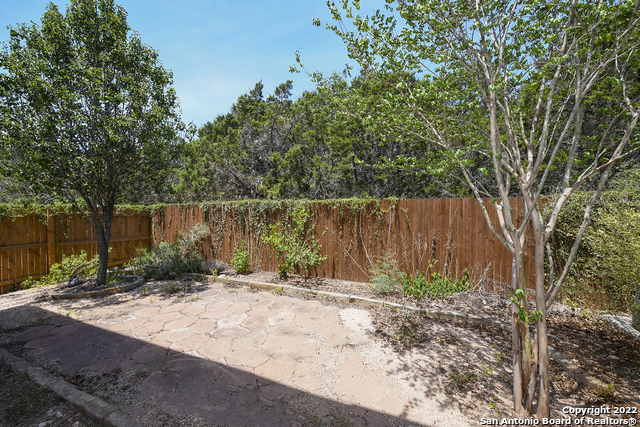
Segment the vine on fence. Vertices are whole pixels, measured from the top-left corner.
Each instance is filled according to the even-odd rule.
[[[298,206],[294,211],[290,213],[290,221],[284,221],[270,225],[267,232],[262,236],[262,240],[269,245],[275,250],[278,261],[278,268],[280,279],[286,279],[290,270],[294,270],[298,274],[302,271],[308,272],[311,267],[315,267],[327,259],[327,256],[321,256],[321,248],[314,234],[315,226],[311,226],[308,221],[309,217],[308,211],[302,206]]]

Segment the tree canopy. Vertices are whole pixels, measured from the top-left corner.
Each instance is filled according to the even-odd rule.
[[[157,52],[142,42],[139,35],[129,28],[126,10],[111,0],[72,0],[64,16],[54,4],[49,4],[39,24],[19,25],[10,28],[10,38],[0,54],[0,115],[2,150],[0,166],[3,175],[30,186],[33,191],[46,193],[71,202],[82,201],[96,230],[100,257],[98,283],[103,284],[105,279],[110,229],[114,206],[123,194],[150,189],[164,181],[186,128],[180,118],[178,101],[172,86],[172,74],[161,65]]]
[[[344,113],[335,98],[356,97],[363,103],[376,105],[390,88],[364,75],[348,80],[348,76],[333,74],[331,78],[330,96],[317,91],[306,91],[297,99],[292,99],[293,83],[288,81],[276,87],[272,95],[265,94],[263,84],[259,81],[253,89],[240,96],[226,115],[221,115],[199,129],[197,139],[187,144],[178,173],[181,181],[174,187],[177,200],[193,201],[246,198],[300,198],[319,199],[353,197],[374,197],[379,198],[395,196],[409,198],[434,197],[453,197],[465,194],[460,182],[451,178],[453,168],[433,169],[429,172],[410,163],[409,159],[420,158],[424,164],[430,161],[436,164],[437,154],[421,141],[398,134],[378,133],[374,127]],[[387,167],[388,163],[398,158],[407,159],[392,170]]]

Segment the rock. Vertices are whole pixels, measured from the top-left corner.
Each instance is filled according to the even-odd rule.
[[[80,278],[76,278],[78,277],[74,278],[71,278],[68,283],[68,286],[77,286],[85,282]]]

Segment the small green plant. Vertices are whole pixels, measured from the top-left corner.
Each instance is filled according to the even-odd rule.
[[[145,286],[142,291],[141,294],[142,297],[145,297],[149,295],[149,288]]]
[[[187,297],[188,289],[188,285],[189,284],[185,283],[184,290],[184,301],[186,301]]]
[[[505,359],[505,355],[504,352],[498,352],[497,354],[496,352],[496,357],[498,364],[498,365],[501,369],[503,366],[503,360]]]
[[[238,274],[244,274],[250,271],[251,267],[250,259],[250,255],[245,242],[243,242],[240,246],[235,249],[233,258],[230,260],[232,266]]]
[[[615,388],[616,388],[614,383],[610,383],[608,386],[599,388],[596,392],[596,394],[606,402],[611,402],[614,400],[615,396]]]
[[[491,402],[488,404],[488,408],[491,410],[494,409],[497,403],[498,397],[494,395],[493,398],[493,402]],[[498,412],[499,414],[499,411]]]
[[[168,295],[171,294],[175,294],[183,291],[184,288],[182,286],[179,282],[170,282],[166,284],[165,284],[162,289],[162,294]]]
[[[86,251],[82,250],[79,255],[71,254],[64,254],[61,263],[57,263],[52,266],[48,275],[38,280],[27,280],[21,283],[21,287],[25,289],[36,287],[47,286],[62,282],[65,282],[74,277],[85,279],[96,275],[98,270],[98,265],[99,257],[96,255],[89,261]]]
[[[470,286],[468,270],[466,268],[461,276],[452,278],[444,276],[437,272],[431,273],[431,280],[427,282],[427,277],[424,272],[419,272],[413,275],[402,273],[402,286],[403,292],[406,297],[412,297],[419,300],[427,296],[434,298],[443,298],[469,290]],[[435,266],[435,262],[429,264],[429,269]]]
[[[370,271],[371,275],[371,282],[374,288],[375,292],[381,294],[394,292],[402,283],[402,276],[398,267],[398,263],[391,251],[384,251],[382,256]]]
[[[407,346],[409,346],[415,342],[415,336],[413,332],[409,327],[405,325],[396,336],[397,339],[403,344]]]
[[[276,295],[281,295],[283,292],[283,288],[281,286],[277,286],[271,290],[272,293]]]
[[[119,266],[115,268],[107,271],[105,286],[103,287],[108,288],[116,286],[123,282],[125,270]]]
[[[493,366],[483,364],[482,366],[483,372],[483,376],[486,378],[492,378],[494,369]]]
[[[473,371],[468,369],[461,371],[452,371],[449,375],[450,380],[457,388],[461,389],[465,388],[470,384],[478,380],[478,375]]]
[[[275,251],[278,262],[278,271],[281,279],[287,279],[289,272],[293,270],[294,272],[299,274],[303,271],[308,272],[311,267],[315,267],[327,259],[327,256],[321,256],[320,252],[322,247],[318,242],[316,237],[313,232],[314,227],[308,224],[309,214],[304,206],[297,206],[290,215],[290,223],[285,221],[271,225],[268,230],[262,237],[263,242],[269,244]]]
[[[537,322],[543,317],[543,313],[540,311],[536,311],[530,315],[528,315],[524,307],[520,302],[525,300],[525,291],[521,289],[517,289],[515,292],[517,298],[511,296],[510,299],[516,306],[518,311],[518,319],[522,322],[529,321],[527,322],[533,323]]]
[[[489,386],[493,386],[493,374],[494,370],[493,366],[484,364],[482,365],[483,375],[484,377],[487,381]]]

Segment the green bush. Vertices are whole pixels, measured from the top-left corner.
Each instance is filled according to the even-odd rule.
[[[371,275],[371,282],[374,288],[375,292],[381,294],[394,292],[396,288],[402,285],[402,275],[398,267],[398,263],[392,252],[384,251],[382,256],[370,271]]]
[[[162,242],[158,245],[149,251],[142,249],[137,257],[132,260],[128,265],[137,274],[143,275],[146,278],[167,278],[185,273],[205,273],[205,265],[203,257],[198,253],[197,243],[210,233],[209,229],[203,225],[199,224],[182,234],[177,236],[173,243]]]
[[[246,243],[243,242],[240,247],[235,249],[233,258],[230,260],[232,266],[238,274],[244,274],[250,271],[251,267],[250,256]]]
[[[613,189],[602,194],[601,198],[595,205],[590,217],[590,223],[585,232],[582,243],[560,296],[561,300],[569,299],[578,303],[592,308],[619,311],[630,311],[637,284],[640,283],[640,170],[630,172],[612,183]],[[592,193],[579,193],[572,197],[561,213],[552,242],[552,251],[557,279],[559,269],[568,257],[572,245],[583,218],[584,208]]]
[[[74,277],[85,279],[91,277],[96,276],[98,269],[98,264],[99,258],[97,254],[89,261],[86,251],[82,250],[78,255],[73,254],[63,255],[62,263],[57,263],[52,266],[48,275],[38,280],[29,280],[22,282],[21,287],[25,289],[33,287],[47,286],[62,282],[65,282]]]
[[[431,281],[427,281],[425,273],[421,272],[411,275],[403,273],[402,278],[402,284],[403,292],[406,297],[412,297],[419,300],[426,296],[433,298],[444,298],[459,293],[470,290],[469,272],[465,269],[462,276],[452,278],[443,276],[439,273],[435,272],[431,274]]]
[[[313,228],[308,223],[309,214],[303,206],[297,206],[290,216],[291,222],[287,221],[271,225],[268,230],[262,237],[263,242],[267,243],[275,250],[278,261],[278,265],[279,275],[281,279],[286,279],[290,271],[294,271],[299,274],[303,271],[308,272],[311,267],[315,267],[328,258],[320,255],[321,246],[313,233]]]

